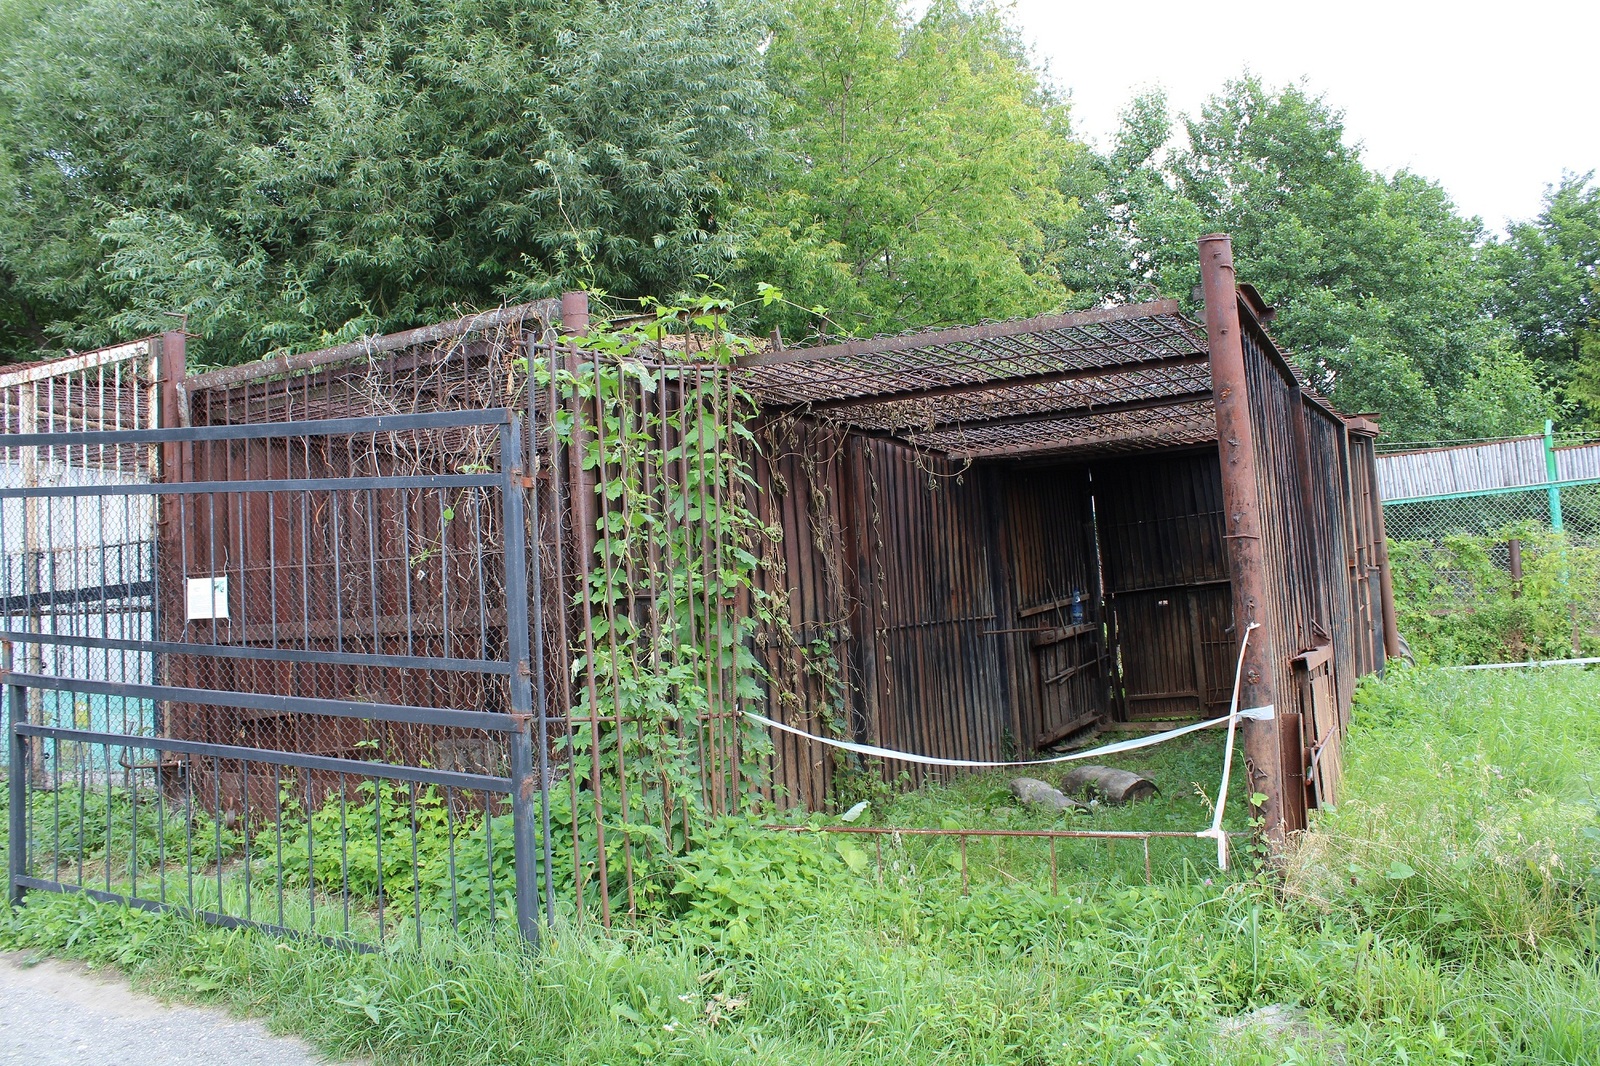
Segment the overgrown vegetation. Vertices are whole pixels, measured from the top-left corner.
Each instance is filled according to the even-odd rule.
[[[973,881],[966,896],[948,859],[905,865],[883,877],[822,833],[776,834],[732,826],[679,864],[674,887],[686,917],[613,935],[561,929],[536,956],[506,942],[475,940],[367,957],[36,893],[0,928],[0,944],[125,966],[142,987],[262,1014],[337,1054],[372,1056],[377,1062],[718,1062],[1327,1063],[1600,1063],[1600,819],[1594,771],[1600,760],[1600,673],[1567,670],[1487,676],[1398,669],[1362,689],[1347,755],[1345,799],[1296,850],[1284,875],[1219,877],[1196,862],[1163,870],[1154,885],[1065,860],[1060,895],[1015,874],[1038,866],[1014,860]],[[1184,798],[1184,779],[1215,771],[1216,740],[1148,758],[1164,797],[1091,820],[1189,824],[1204,804]],[[956,816],[1003,825],[1026,819],[978,778],[905,796],[885,817]],[[1288,1034],[1219,1038],[1217,1022],[1267,1003],[1303,1008],[1307,1024]]]
[[[1502,663],[1600,654],[1600,550],[1529,523],[1510,526],[1493,536],[1447,535],[1438,540],[1391,541],[1390,558],[1399,628],[1419,661],[1438,664]],[[1506,543],[1514,538],[1521,542],[1522,578],[1514,581],[1505,562]]]

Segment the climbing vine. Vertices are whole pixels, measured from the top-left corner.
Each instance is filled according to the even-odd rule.
[[[680,305],[650,304],[648,316],[548,346],[529,366],[532,387],[551,398],[547,479],[568,484],[566,526],[575,575],[566,586],[569,722],[570,789],[588,796],[572,806],[592,808],[593,865],[598,873],[621,864],[631,903],[637,874],[660,856],[681,852],[713,817],[757,807],[771,796],[768,734],[742,712],[765,698],[769,679],[759,650],[773,629],[783,625],[782,597],[761,581],[762,555],[779,534],[758,515],[752,469],[754,407],[733,381],[729,368],[752,344],[728,328],[726,308],[710,298]]]

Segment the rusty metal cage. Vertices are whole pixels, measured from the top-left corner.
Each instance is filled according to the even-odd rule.
[[[216,744],[497,779],[516,773],[503,739],[414,721],[378,726],[360,716],[281,712],[266,697],[325,698],[363,705],[513,714],[518,684],[529,683],[543,804],[544,900],[602,920],[648,910],[661,885],[638,875],[717,815],[773,806],[828,807],[842,771],[918,781],[942,768],[842,759],[816,737],[953,760],[1000,761],[1077,742],[1106,725],[1148,730],[1227,714],[1243,622],[1264,628],[1244,672],[1246,697],[1266,705],[1244,726],[1253,784],[1269,790],[1275,831],[1303,827],[1307,809],[1338,795],[1338,749],[1356,679],[1381,667],[1394,633],[1370,419],[1344,419],[1299,382],[1266,330],[1267,311],[1212,257],[1205,322],[1185,316],[1176,300],[796,349],[717,351],[682,336],[619,347],[590,343],[581,293],[319,351],[186,376],[180,333],[142,347],[134,402],[174,429],[136,468],[163,481],[149,593],[168,687],[235,694],[233,700],[165,700],[147,724],[171,743]],[[184,781],[218,815],[265,809],[271,800],[216,759]],[[389,433],[385,420],[503,411],[530,427],[518,457],[495,454],[507,438],[461,418]],[[231,580],[232,617],[197,625],[183,607],[193,582],[221,574]],[[493,472],[496,490],[527,498],[518,529],[476,483]],[[529,674],[506,664],[512,629],[528,625]],[[527,541],[526,573],[502,554],[513,535]],[[360,419],[360,432],[336,433],[336,419]],[[274,425],[335,427],[275,435]],[[769,732],[748,711],[788,728]]]
[[[788,688],[770,711],[779,721],[861,743],[952,759],[1001,760],[1074,740],[1106,724],[1148,725],[1225,714],[1240,635],[1240,566],[1224,489],[1240,476],[1219,457],[1217,403],[1232,392],[1245,400],[1255,470],[1242,489],[1261,534],[1245,616],[1266,628],[1259,691],[1277,693],[1270,768],[1256,750],[1256,771],[1283,780],[1281,828],[1303,828],[1306,809],[1336,796],[1339,743],[1357,677],[1381,667],[1385,653],[1382,526],[1374,486],[1371,420],[1343,418],[1301,384],[1261,323],[1267,311],[1231,284],[1226,291],[1246,327],[1228,336],[1245,375],[1236,388],[1212,381],[1219,342],[1174,301],[762,353],[741,360],[739,382],[763,407],[765,443],[757,476],[785,530],[772,581],[789,589],[789,625],[805,636],[803,654],[771,668],[799,677],[802,661],[822,677]],[[787,737],[778,739],[784,785],[809,804],[828,794],[836,759]]]

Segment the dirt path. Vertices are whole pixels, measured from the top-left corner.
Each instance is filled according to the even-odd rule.
[[[169,1005],[131,991],[125,980],[113,972],[92,971],[81,965],[48,960],[29,967],[25,955],[0,954],[0,1064],[28,1064],[32,1066],[316,1066],[326,1062],[301,1041],[272,1035],[259,1022],[239,1020],[219,1009]]]

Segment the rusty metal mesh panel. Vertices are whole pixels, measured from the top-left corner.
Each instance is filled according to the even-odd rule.
[[[1035,454],[1101,454],[1200,443],[1215,437],[1204,331],[1179,313],[1173,301],[1103,311],[912,334],[772,353],[742,361],[738,382],[765,406],[781,407],[851,427],[898,436],[916,446],[966,459]]]

